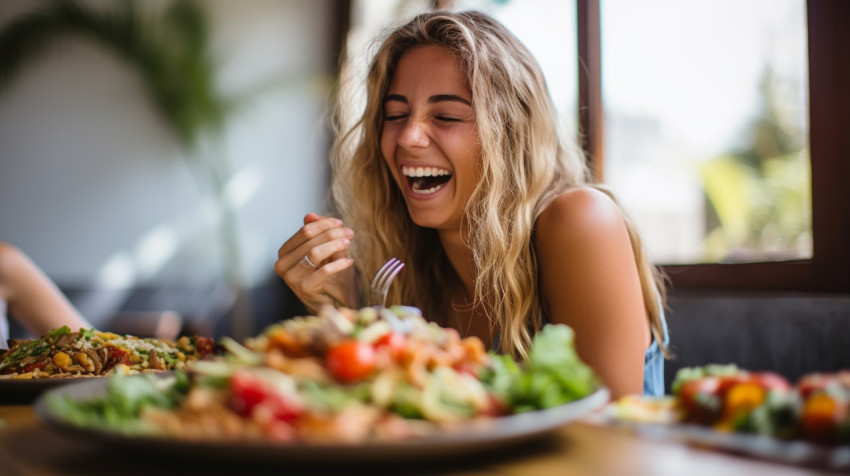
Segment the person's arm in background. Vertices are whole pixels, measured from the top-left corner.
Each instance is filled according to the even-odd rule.
[[[51,279],[25,254],[16,247],[4,242],[0,242],[0,297],[7,302],[9,314],[17,318],[21,325],[36,335],[41,335],[53,329],[66,325],[74,331],[84,328],[91,328],[91,325],[62,293]]]

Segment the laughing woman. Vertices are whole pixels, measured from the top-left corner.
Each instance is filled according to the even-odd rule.
[[[503,26],[485,14],[436,12],[419,16],[386,36],[371,62],[368,75],[366,108],[353,128],[340,131],[334,148],[332,192],[340,219],[308,213],[303,227],[280,248],[276,271],[311,311],[328,302],[357,308],[373,274],[389,256],[396,256],[407,264],[393,285],[388,301],[420,307],[427,318],[458,330],[462,336],[476,335],[496,350],[525,359],[534,333],[547,323],[562,323],[574,328],[577,353],[595,370],[616,397],[627,394],[663,395],[663,364],[667,335],[663,313],[664,287],[656,269],[648,262],[636,231],[610,193],[588,181],[584,156],[559,135],[555,110],[539,65],[527,49]]]

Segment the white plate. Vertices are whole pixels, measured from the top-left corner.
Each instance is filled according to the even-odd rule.
[[[77,425],[52,411],[45,401],[48,397],[65,396],[82,401],[105,396],[108,378],[96,381],[82,382],[50,390],[41,396],[35,406],[37,416],[48,425],[81,441],[86,441],[129,449],[192,459],[201,458],[205,460],[308,463],[328,464],[371,463],[444,458],[483,450],[492,451],[505,446],[518,444],[548,433],[606,404],[609,399],[609,391],[603,387],[588,397],[550,409],[503,417],[478,420],[451,430],[440,430],[429,436],[391,441],[373,441],[355,444],[335,443],[322,444],[306,443],[287,444],[261,441],[197,441],[173,438],[165,436],[127,435],[112,429],[94,428]]]
[[[642,437],[659,440],[676,441],[702,448],[706,448],[779,463],[822,469],[850,471],[850,446],[822,446],[799,440],[787,441],[764,435],[722,432],[706,427],[689,424],[641,423],[610,419],[607,423],[628,428]]]

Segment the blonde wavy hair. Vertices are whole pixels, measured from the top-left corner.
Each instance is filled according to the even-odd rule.
[[[356,234],[350,251],[355,260],[362,292],[367,292],[368,280],[390,256],[396,256],[407,264],[392,286],[388,302],[418,306],[429,319],[448,326],[447,311],[453,304],[447,290],[460,288],[460,281],[442,249],[436,230],[420,227],[411,221],[401,192],[386,165],[380,149],[384,99],[399,59],[408,51],[422,45],[436,45],[451,51],[459,60],[471,88],[481,150],[482,179],[475,188],[464,212],[469,227],[468,242],[478,273],[472,306],[480,306],[490,321],[491,330],[499,331],[499,349],[518,359],[525,359],[534,332],[541,327],[544,318],[539,296],[538,265],[533,239],[536,220],[548,204],[559,194],[574,187],[586,186],[603,187],[589,184],[585,158],[575,146],[568,148],[558,130],[556,112],[539,65],[525,46],[502,25],[485,14],[474,12],[434,12],[419,15],[387,35],[371,60],[367,79],[365,111],[337,134],[332,153],[333,177],[331,191],[336,210]],[[661,316],[665,289],[659,272],[650,264],[634,227],[624,212],[641,280],[644,300],[653,336],[666,354]],[[336,125],[345,124],[345,95],[340,95]]]

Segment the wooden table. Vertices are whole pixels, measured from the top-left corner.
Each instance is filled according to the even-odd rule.
[[[314,468],[294,468],[284,464],[271,467],[234,465],[183,459],[152,457],[149,453],[121,454],[113,448],[75,440],[48,427],[37,419],[31,405],[0,405],[0,476],[104,475],[151,476],[177,474],[183,476],[233,474],[273,474],[286,475],[313,474],[414,475],[433,474],[461,476],[506,475],[528,476],[571,475],[654,475],[771,476],[825,474],[810,469],[776,464],[689,446],[681,443],[642,438],[622,430],[583,421],[563,426],[552,435],[506,451],[431,464],[418,463],[411,467],[342,468],[318,470]]]

